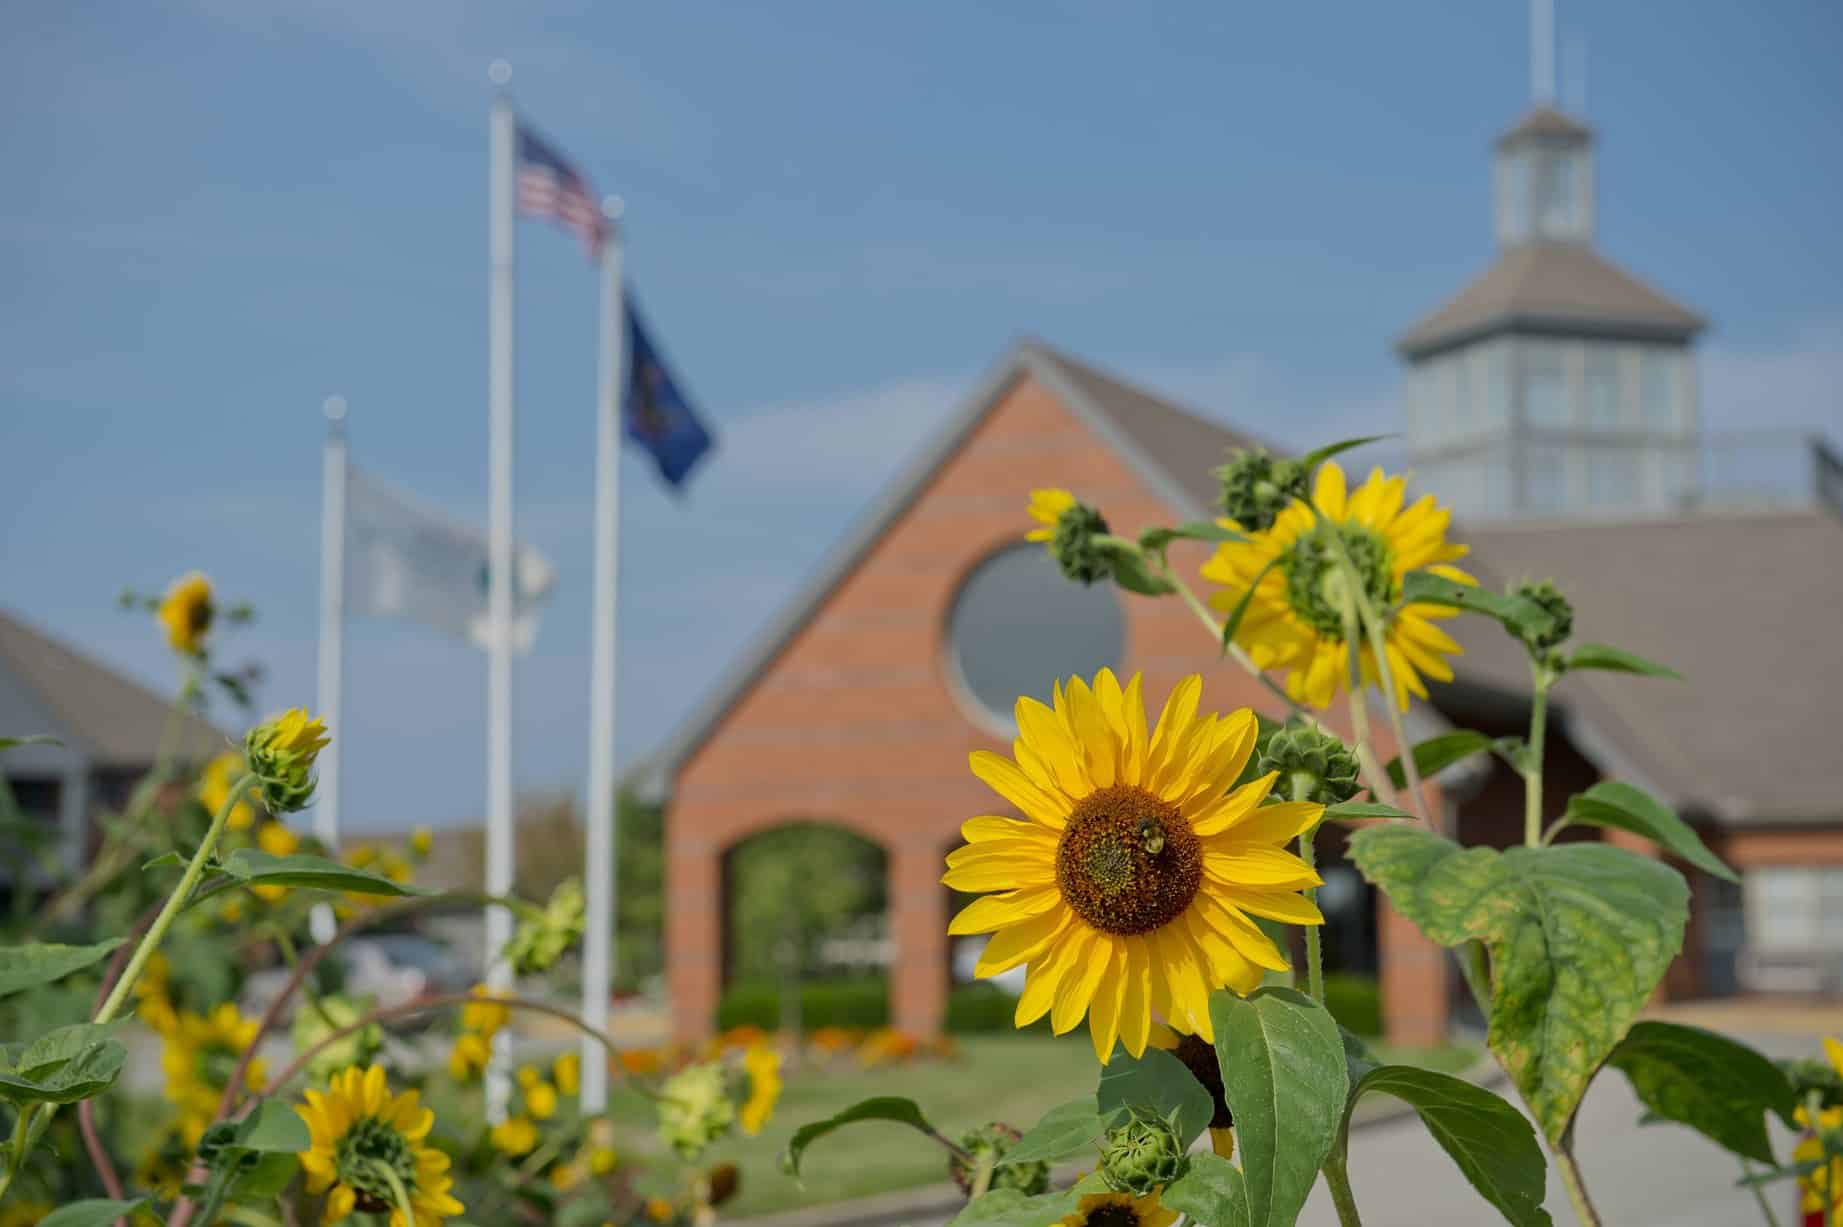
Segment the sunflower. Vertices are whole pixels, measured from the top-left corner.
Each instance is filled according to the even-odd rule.
[[[230,797],[231,788],[246,770],[242,755],[234,752],[226,752],[212,759],[201,772],[196,796],[201,806],[214,817]],[[246,789],[245,796],[239,799],[230,811],[226,825],[232,830],[245,830],[254,822],[255,810],[247,798],[254,789]]]
[[[1161,1207],[1157,1192],[1139,1198],[1125,1193],[1103,1193],[1083,1197],[1076,1212],[1060,1219],[1061,1227],[1169,1227],[1177,1218],[1176,1213]]]
[[[295,1108],[309,1129],[312,1147],[299,1155],[310,1193],[327,1193],[322,1222],[332,1225],[358,1210],[374,1214],[389,1213],[388,1227],[437,1227],[445,1217],[462,1213],[463,1207],[450,1193],[449,1156],[424,1144],[434,1122],[433,1112],[420,1106],[418,1092],[412,1090],[391,1096],[382,1066],[372,1065],[362,1070],[355,1065],[333,1076],[326,1092],[306,1090],[306,1105]],[[414,1222],[403,1215],[406,1201]]]
[[[233,1003],[221,1002],[205,1015],[180,1010],[162,1034],[162,1069],[165,1076],[165,1096],[179,1111],[178,1129],[188,1145],[196,1145],[215,1116],[218,1102],[237,1062],[256,1037],[260,1025],[256,1019],[243,1017]],[[252,1090],[261,1091],[266,1083],[266,1063],[262,1057],[254,1057],[245,1071],[245,1084]]]
[[[1026,817],[976,816],[961,827],[968,844],[949,854],[943,883],[961,892],[1001,892],[978,899],[953,918],[950,934],[994,933],[975,970],[984,978],[1027,963],[1027,981],[1015,1015],[1020,1028],[1049,1013],[1054,1031],[1065,1034],[1087,1015],[1095,1052],[1105,1063],[1119,1040],[1135,1058],[1147,1047],[1154,1012],[1213,1043],[1208,994],[1224,985],[1245,994],[1261,983],[1264,969],[1287,970],[1288,962],[1252,919],[1253,915],[1299,924],[1323,923],[1319,909],[1295,892],[1322,882],[1312,868],[1280,846],[1317,823],[1323,806],[1292,801],[1262,806],[1276,777],[1271,773],[1230,791],[1253,751],[1258,726],[1252,710],[1198,718],[1201,679],[1193,674],[1174,687],[1155,728],[1148,733],[1140,675],[1122,689],[1112,671],[1102,669],[1091,686],[1078,677],[1055,687],[1053,709],[1027,697],[1018,699],[1015,761],[984,750],[971,754],[971,770]]]
[[[1026,541],[1048,543],[1053,540],[1057,523],[1063,513],[1077,504],[1077,500],[1068,490],[1059,488],[1032,489],[1027,513],[1044,527],[1030,530],[1026,535]]]
[[[1151,1045],[1170,1051],[1211,1094],[1213,1109],[1209,1130],[1213,1152],[1225,1160],[1232,1158],[1234,1149],[1233,1114],[1227,1103],[1219,1058],[1214,1046],[1193,1035],[1181,1034],[1167,1027],[1155,1027]]]
[[[214,608],[210,580],[194,570],[171,583],[156,609],[156,617],[165,629],[169,644],[173,650],[189,656],[199,652],[213,620]]]
[[[766,1044],[758,1044],[747,1050],[742,1061],[748,1080],[747,1098],[739,1108],[738,1121],[745,1134],[758,1135],[771,1116],[782,1089],[781,1065],[782,1061],[780,1053]]]
[[[1318,707],[1328,706],[1348,681],[1348,656],[1344,641],[1343,576],[1338,542],[1357,570],[1372,607],[1388,621],[1385,644],[1396,704],[1405,710],[1410,696],[1428,697],[1421,674],[1446,682],[1454,676],[1446,658],[1462,652],[1458,643],[1432,623],[1458,614],[1452,607],[1418,603],[1395,609],[1406,573],[1420,569],[1467,584],[1476,582],[1468,573],[1444,564],[1463,557],[1469,549],[1445,540],[1451,512],[1429,495],[1404,508],[1405,476],[1386,477],[1378,467],[1358,490],[1347,495],[1345,474],[1335,462],[1325,462],[1318,471],[1311,504],[1297,500],[1279,514],[1271,528],[1244,541],[1222,543],[1202,568],[1202,577],[1225,586],[1211,597],[1218,610],[1232,610],[1254,589],[1235,637],[1260,669],[1285,669],[1287,694]],[[1360,646],[1361,675],[1367,684],[1380,677],[1368,642]]]
[[[1823,1138],[1813,1135],[1798,1141],[1793,1153],[1794,1164],[1814,1163],[1818,1166],[1799,1177],[1802,1213],[1843,1215],[1843,1157],[1832,1157],[1827,1166],[1823,1164],[1825,1149]],[[1809,1133],[1843,1131],[1843,1106],[1821,1107],[1816,1120],[1812,1120],[1808,1108],[1801,1106],[1795,1110],[1795,1120]],[[1823,1041],[1827,1057],[1839,1078],[1843,1078],[1843,1042],[1827,1037]]]

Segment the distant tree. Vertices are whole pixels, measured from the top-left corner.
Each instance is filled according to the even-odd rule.
[[[826,939],[843,936],[886,909],[884,854],[876,845],[840,828],[813,824],[800,824],[761,833],[738,845],[730,854],[727,914],[734,979],[808,979],[826,970],[821,951]]]
[[[618,862],[616,907],[617,931],[617,989],[633,989],[663,971],[664,867],[663,832],[664,807],[640,800],[629,788],[617,793]]]

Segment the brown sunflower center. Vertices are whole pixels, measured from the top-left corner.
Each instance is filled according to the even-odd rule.
[[[1136,1210],[1128,1205],[1109,1204],[1095,1208],[1085,1216],[1084,1227],[1140,1227],[1141,1220]]]
[[[1076,913],[1096,929],[1121,936],[1153,931],[1181,915],[1199,889],[1201,874],[1200,843],[1176,807],[1133,785],[1119,785],[1094,791],[1075,806],[1057,848],[1057,879],[1063,896]]]

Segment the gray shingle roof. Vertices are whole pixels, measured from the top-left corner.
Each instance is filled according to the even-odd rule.
[[[1548,105],[1537,105],[1527,112],[1514,124],[1497,138],[1496,145],[1500,148],[1526,138],[1544,138],[1552,140],[1592,140],[1592,128]]]
[[[1475,550],[1465,564],[1486,583],[1553,578],[1574,604],[1576,640],[1605,642],[1668,664],[1686,676],[1682,683],[1590,671],[1566,676],[1555,691],[1557,703],[1586,726],[1574,740],[1607,771],[1624,775],[1687,811],[1733,825],[1836,821],[1843,813],[1835,771],[1837,731],[1843,724],[1843,521],[1823,509],[1760,514],[1714,513],[1640,522],[1499,525],[1454,531]],[[1491,622],[1463,617],[1447,624],[1467,650],[1457,663],[1460,680],[1526,695],[1529,676],[1523,650]]]
[[[1485,273],[1407,331],[1395,344],[1405,357],[1415,357],[1479,336],[1515,328],[1681,341],[1689,339],[1706,325],[1702,317],[1669,299],[1582,244],[1551,240],[1527,242],[1505,249]]]
[[[0,609],[0,664],[48,709],[62,726],[54,733],[102,767],[145,767],[155,759],[171,706],[169,701],[24,622],[10,611]],[[198,762],[227,748],[226,735],[201,718],[188,714],[181,716],[176,751],[183,760]],[[0,730],[8,735],[40,733],[53,730]]]

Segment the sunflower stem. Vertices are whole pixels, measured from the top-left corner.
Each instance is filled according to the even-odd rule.
[[[1767,1227],[1780,1227],[1780,1223],[1761,1184],[1752,1185],[1752,1191],[1761,1211]],[[1754,1174],[1752,1165],[1746,1158],[1739,1159],[1744,1179],[1749,1178]]]
[[[1363,774],[1368,782],[1372,797],[1392,807],[1398,803],[1390,777],[1381,768],[1372,749],[1366,695],[1362,680],[1360,658],[1361,646],[1358,633],[1358,616],[1354,599],[1347,593],[1342,605],[1344,640],[1349,650],[1349,681],[1347,692],[1355,749]]]
[[[1308,993],[1315,1001],[1324,1001],[1324,991],[1321,940],[1318,925],[1303,925],[1307,961]],[[1315,841],[1320,824],[1315,824],[1299,836],[1300,857],[1316,875]],[[1291,794],[1294,801],[1308,801],[1317,782],[1303,775],[1295,775],[1291,783]],[[1307,903],[1315,907],[1316,888],[1307,885],[1302,892]]]
[[[1542,843],[1543,763],[1547,717],[1548,691],[1554,680],[1554,674],[1540,662],[1532,662],[1532,691],[1530,732],[1522,769],[1526,787],[1525,824],[1525,844],[1535,848]]]
[[[408,1192],[400,1176],[391,1165],[380,1160],[373,1160],[373,1168],[390,1186],[398,1212],[402,1214],[405,1226],[410,1227],[416,1222],[415,1211]]]
[[[1345,1150],[1342,1145],[1327,1159],[1323,1170],[1338,1216],[1341,1227],[1361,1227],[1361,1219],[1349,1180]]]
[[[1217,621],[1207,607],[1165,559],[1149,556],[1145,558],[1156,574],[1171,584],[1184,603],[1210,632],[1212,640],[1257,681],[1283,703],[1290,712],[1304,720],[1309,727],[1322,727],[1314,714],[1292,698],[1284,688],[1259,667],[1238,643],[1223,644],[1223,625]]]
[[[1561,1177],[1581,1227],[1602,1227],[1602,1222],[1589,1196],[1577,1162],[1566,1144],[1553,1148],[1557,1169]]]

